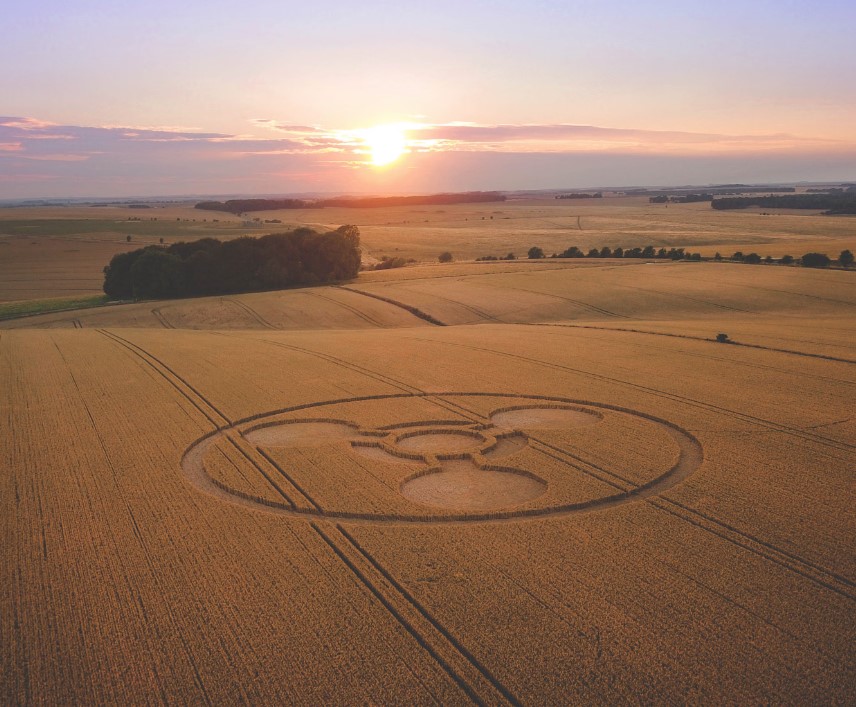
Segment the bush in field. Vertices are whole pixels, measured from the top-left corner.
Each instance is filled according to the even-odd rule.
[[[405,259],[401,257],[395,257],[383,256],[380,262],[371,267],[366,268],[372,270],[383,270],[399,268],[403,267],[410,263],[416,261],[413,259]]]
[[[438,257],[438,261],[441,263],[447,263],[453,261],[453,255],[447,251],[442,253]]]
[[[543,249],[537,246],[533,246],[528,250],[527,257],[530,259],[543,259],[545,256]]]
[[[785,255],[780,259],[780,263],[784,265],[790,265],[794,263],[794,257],[790,255]]]
[[[115,256],[104,270],[104,292],[112,298],[150,298],[220,294],[279,288],[349,279],[356,276],[360,265],[359,232],[355,226],[342,226],[334,231],[319,233],[307,228],[255,238],[246,237],[224,242],[211,238],[173,244],[166,248],[153,246]]]
[[[845,268],[849,268],[854,262],[854,257],[853,253],[849,250],[843,250],[840,254],[838,260],[839,264]]]
[[[759,254],[753,252],[747,255],[743,259],[743,263],[754,264],[758,264],[761,262],[761,258]]]

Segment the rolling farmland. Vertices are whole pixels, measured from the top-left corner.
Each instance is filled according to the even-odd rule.
[[[851,703],[856,699],[854,501],[856,283],[852,272],[719,264],[590,261],[430,265],[367,273],[345,286],[134,304],[34,316],[0,323],[0,497],[4,501],[0,625],[3,703],[442,703],[527,704],[645,702]]]

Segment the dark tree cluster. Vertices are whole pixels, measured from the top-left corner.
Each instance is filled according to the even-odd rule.
[[[823,210],[826,215],[845,214],[856,214],[856,191],[852,192],[848,191],[839,193],[828,193],[794,194],[773,196],[715,198],[711,203],[712,209],[725,210],[741,209],[751,207]]]
[[[701,255],[697,253],[687,253],[684,248],[661,248],[657,250],[652,244],[644,247],[625,248],[621,247],[611,248],[607,246],[600,248],[592,248],[585,253],[577,246],[572,246],[561,253],[552,254],[554,258],[580,258],[584,257],[595,258],[652,258],[678,260],[701,260]]]
[[[298,199],[240,199],[238,200],[229,200],[224,202],[210,201],[200,202],[195,205],[196,209],[228,212],[236,215],[253,211],[289,209],[295,209],[316,208],[316,203]]]
[[[593,193],[571,193],[558,195],[554,198],[559,199],[582,199],[603,198],[602,192],[597,192]]]
[[[478,192],[446,193],[427,195],[380,197],[351,198],[345,197],[340,198],[324,199],[315,203],[320,206],[328,206],[358,208],[372,208],[394,206],[439,205],[506,201],[506,196],[498,192]]]
[[[412,258],[407,259],[400,257],[392,257],[384,255],[378,263],[364,268],[366,270],[385,270],[399,268],[416,262],[416,260]]]
[[[499,256],[489,255],[483,256],[476,258],[476,262],[487,261],[496,261],[505,260],[509,261],[517,259],[517,256],[512,252],[510,252],[504,256]]]
[[[115,256],[105,268],[104,292],[113,299],[148,299],[233,293],[277,289],[298,285],[310,285],[353,278],[358,274],[360,263],[359,232],[355,226],[342,226],[334,231],[319,233],[307,228],[255,238],[244,237],[224,242],[211,238],[173,244],[168,247],[151,246]]]
[[[196,209],[223,211],[235,214],[269,210],[319,208],[330,207],[371,208],[394,206],[436,205],[506,201],[506,196],[498,192],[464,192],[462,193],[445,193],[429,195],[379,197],[342,197],[309,201],[298,199],[247,199],[229,200],[224,202],[212,201],[201,202],[195,205]]]
[[[709,202],[714,199],[713,193],[689,193],[674,195],[662,194],[648,198],[650,203],[686,203]]]
[[[816,252],[810,252],[797,259],[790,255],[784,255],[777,261],[782,265],[792,265],[797,263],[805,267],[828,267],[834,262],[828,255]],[[769,255],[762,259],[757,253],[744,254],[740,250],[731,255],[730,261],[751,264],[774,264],[776,261]],[[836,262],[845,269],[849,268],[854,262],[854,254],[849,250],[842,250]],[[720,255],[716,260],[722,260]]]

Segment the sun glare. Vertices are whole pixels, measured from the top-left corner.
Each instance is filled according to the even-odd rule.
[[[396,125],[386,125],[372,128],[365,132],[365,140],[371,152],[372,162],[375,166],[382,166],[390,164],[399,158],[406,150],[407,143],[405,134],[402,128]]]

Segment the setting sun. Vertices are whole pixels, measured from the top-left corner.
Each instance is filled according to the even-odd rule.
[[[375,166],[383,166],[391,163],[398,159],[406,150],[406,137],[402,128],[396,125],[385,125],[375,127],[365,132],[365,140],[371,152],[372,162]]]

